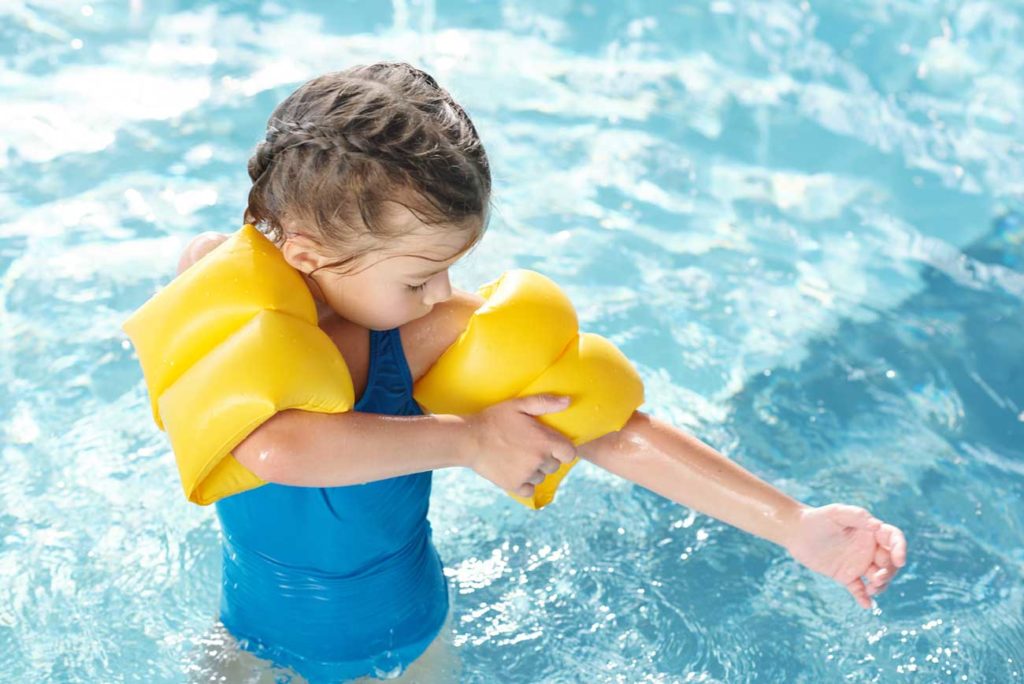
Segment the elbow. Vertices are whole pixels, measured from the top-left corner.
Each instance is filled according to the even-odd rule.
[[[291,467],[293,459],[288,458],[288,454],[293,451],[291,436],[295,433],[289,429],[290,421],[286,411],[276,414],[259,426],[235,447],[232,453],[236,460],[264,482],[280,484],[290,484],[293,475]]]
[[[621,458],[630,446],[630,440],[644,425],[650,421],[650,417],[639,411],[634,411],[628,420],[619,430],[610,432],[578,446],[577,453],[579,457],[599,465],[606,463],[611,459]]]
[[[577,456],[582,459],[600,465],[606,455],[615,450],[615,444],[619,436],[619,432],[610,432],[588,442],[578,445],[577,450]]]

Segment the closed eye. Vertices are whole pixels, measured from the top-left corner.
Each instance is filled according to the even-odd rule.
[[[424,282],[416,286],[407,285],[407,288],[411,291],[420,291],[424,289],[427,283],[427,281]]]

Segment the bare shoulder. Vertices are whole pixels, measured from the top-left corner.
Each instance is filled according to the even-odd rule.
[[[436,305],[429,314],[406,324],[400,328],[400,337],[414,382],[423,376],[444,352],[455,342],[465,329],[471,316],[486,301],[479,294],[454,289],[451,299]]]
[[[216,247],[223,242],[228,239],[229,235],[225,234],[207,231],[194,238],[185,249],[181,255],[177,269],[177,274],[181,273]]]

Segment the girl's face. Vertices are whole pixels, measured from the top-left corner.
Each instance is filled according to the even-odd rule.
[[[368,329],[385,330],[399,327],[430,312],[434,305],[451,297],[452,293],[448,269],[465,253],[467,244],[478,232],[471,230],[438,230],[422,225],[387,248],[372,252],[362,257],[358,263],[340,269],[324,268],[309,275],[314,269],[338,260],[317,253],[312,242],[300,235],[290,235],[281,248],[287,260],[316,284],[310,288],[316,298],[321,300],[341,317]]]

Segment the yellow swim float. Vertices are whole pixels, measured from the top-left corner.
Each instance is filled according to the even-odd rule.
[[[338,349],[317,325],[315,304],[299,273],[286,263],[279,250],[251,225],[246,225],[155,295],[127,320],[123,327],[136,349],[151,398],[154,421],[169,434],[187,500],[203,505],[266,484],[232,457],[230,451],[273,414],[289,408],[328,413],[350,411],[355,403],[351,377]],[[565,294],[550,279],[529,270],[512,270],[478,290],[487,302],[473,314],[465,331],[414,386],[414,398],[427,412],[470,414],[506,399],[542,393],[566,394],[574,400],[566,411],[537,418],[579,445],[622,427],[643,401],[643,384],[629,361],[612,343],[597,335],[579,332],[575,311]],[[511,495],[522,504],[537,510],[549,502],[574,461],[547,477],[530,499]]]
[[[643,383],[629,361],[610,341],[596,334],[579,332],[576,313],[569,299],[554,282],[533,270],[513,269],[477,291],[487,301],[471,317],[465,331],[414,386],[414,400],[432,413],[471,414],[510,398],[546,393],[571,396],[572,402],[567,410],[537,417],[541,422],[561,432],[577,446],[622,428],[644,400]],[[530,498],[509,494],[522,504],[537,510],[551,502],[559,484],[578,459],[547,476]]]
[[[256,428],[279,411],[290,408],[327,413],[349,411],[354,403],[354,390],[347,366],[333,342],[317,325],[316,306],[300,275],[286,262],[277,248],[251,225],[246,225],[155,295],[127,320],[123,326],[135,347],[149,391],[155,422],[169,434],[187,500],[204,505],[265,483],[231,456],[230,451]]]

